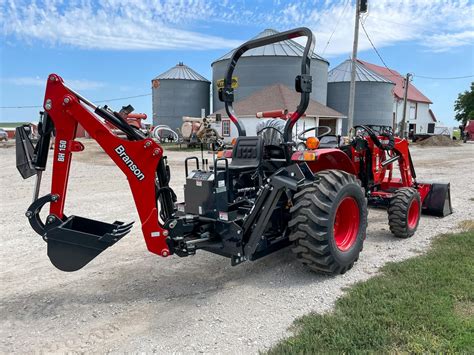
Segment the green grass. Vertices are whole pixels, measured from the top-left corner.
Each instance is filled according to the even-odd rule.
[[[427,254],[398,263],[392,263],[385,266],[381,275],[359,284],[350,289],[346,295],[337,301],[334,312],[324,315],[310,314],[296,321],[294,329],[296,335],[279,343],[270,350],[270,354],[318,353],[405,352],[425,353],[439,352],[474,353],[474,231],[470,220],[470,230],[459,234],[444,235],[435,240],[431,249]]]
[[[454,137],[458,140],[462,139],[461,138],[460,130],[458,129],[454,129],[453,132],[453,137]]]
[[[24,124],[29,124],[29,122],[0,122],[0,127],[7,128],[15,128]]]

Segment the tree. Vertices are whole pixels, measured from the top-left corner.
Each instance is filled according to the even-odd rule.
[[[456,113],[455,118],[456,120],[461,122],[465,126],[469,120],[474,120],[474,82],[471,82],[470,91],[465,91],[459,94],[457,99],[455,102],[454,108]]]

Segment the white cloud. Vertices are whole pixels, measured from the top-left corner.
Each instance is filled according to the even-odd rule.
[[[228,40],[219,33],[223,25],[229,28],[249,25],[253,26],[272,27],[283,30],[299,26],[311,27],[316,36],[316,50],[322,53],[332,32],[336,28],[324,55],[329,56],[351,53],[354,23],[354,0],[325,0],[255,1],[235,0],[231,1],[185,0],[39,0],[32,2],[24,0],[0,0],[0,21],[4,36],[8,38],[12,36],[31,43],[38,41],[89,49],[122,50],[150,50],[191,49],[198,50],[230,48],[238,46],[242,41]],[[378,48],[411,41],[430,51],[438,52],[465,45],[473,45],[474,17],[474,2],[466,0],[414,0],[410,1],[370,0],[369,12],[362,16],[366,29]],[[359,51],[370,49],[370,44],[361,30]],[[204,28],[213,35],[203,33]]]
[[[46,78],[42,78],[38,77],[15,77],[1,78],[0,81],[3,85],[4,84],[19,86],[27,86],[46,87]],[[106,84],[101,82],[86,80],[64,79],[68,84],[72,88],[79,90],[95,90],[100,89],[106,86]]]
[[[445,51],[455,47],[474,44],[473,38],[474,22],[474,4],[466,0],[440,1],[424,0],[413,1],[373,0],[369,3],[369,12],[362,16],[366,29],[375,45],[380,48],[408,41],[413,41],[426,48],[433,51]],[[310,27],[315,33],[317,40],[316,50],[321,53],[335,27],[335,32],[324,55],[338,55],[346,53],[349,55],[352,49],[355,9],[352,0],[341,1],[329,0],[317,9],[314,2],[296,2],[287,4],[283,10],[281,18],[275,19],[277,23],[283,23],[287,26],[296,23]],[[361,28],[359,39],[359,51],[372,48]],[[340,21],[336,29],[336,23]]]
[[[89,0],[65,2],[60,0],[47,0],[34,2],[9,0],[0,5],[0,20],[3,24],[2,29],[4,36],[13,35],[30,43],[40,41],[55,45],[60,44],[89,49],[127,50],[174,49],[211,49],[237,46],[241,41],[229,41],[217,35],[208,35],[184,29],[188,24],[208,18],[213,12],[209,2],[204,0],[181,1],[177,0],[150,1],[140,0],[105,0],[94,2]]]
[[[470,30],[456,33],[436,34],[429,37],[430,42],[427,46],[434,52],[446,52],[452,48],[467,45],[472,45],[474,42],[474,31]]]

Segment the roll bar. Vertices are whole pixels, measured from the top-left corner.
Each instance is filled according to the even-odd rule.
[[[234,94],[234,90],[232,87],[232,75],[239,59],[248,50],[283,41],[304,36],[306,36],[307,40],[303,54],[301,66],[301,74],[295,77],[295,87],[296,91],[301,93],[301,100],[296,110],[286,122],[284,133],[284,139],[286,143],[292,140],[292,128],[297,121],[305,112],[309,103],[312,86],[312,78],[310,74],[310,70],[311,56],[313,52],[315,44],[311,30],[305,27],[301,27],[273,35],[249,41],[245,43],[235,50],[228,65],[224,82],[224,87],[219,90],[219,99],[224,102],[226,111],[229,117],[236,126],[240,136],[245,136],[246,132],[245,128],[241,120],[237,116],[233,108]]]

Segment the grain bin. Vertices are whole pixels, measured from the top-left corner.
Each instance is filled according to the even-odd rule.
[[[381,125],[392,126],[393,122],[393,93],[394,83],[364,66],[361,62],[356,62],[356,77],[354,115],[354,125]],[[352,61],[347,60],[331,70],[328,75],[328,86],[327,105],[332,108],[346,115],[348,114],[350,84]],[[347,131],[347,120],[344,120],[342,130],[344,135]]]
[[[167,125],[174,130],[180,127],[183,123],[182,118],[184,116],[201,117],[202,108],[205,110],[205,115],[209,115],[210,105],[210,82],[205,78],[181,62],[176,66],[161,74],[152,80],[153,123],[153,125]]]
[[[305,47],[292,40],[289,40],[281,42],[267,45],[263,47],[252,49],[243,54],[234,72],[234,77],[236,77],[238,82],[238,87],[235,91],[235,101],[239,101],[264,88],[276,84],[283,84],[290,87],[294,87],[295,76],[301,72],[301,58]],[[319,56],[313,53],[311,64],[311,74],[313,78],[313,87],[311,98],[325,105],[327,92],[327,75],[329,62]],[[234,49],[212,63],[213,77],[213,110],[214,112],[224,107],[223,103],[218,100],[218,83],[224,78],[229,61],[232,55],[235,50]],[[262,38],[279,32],[271,29],[266,29],[252,39]]]

